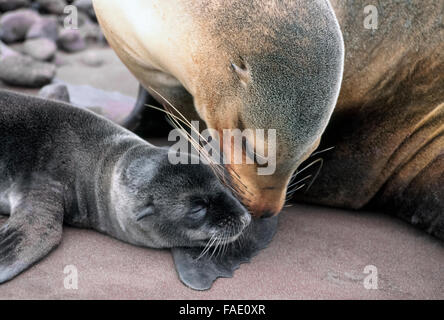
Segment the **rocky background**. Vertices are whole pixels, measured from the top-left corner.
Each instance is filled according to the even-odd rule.
[[[129,113],[134,104],[137,91],[137,82],[118,59],[108,46],[96,18],[91,0],[0,0],[0,87],[36,95],[49,99],[56,99],[68,102],[80,107],[85,107],[104,115],[118,123]],[[77,29],[65,25],[65,21],[72,22],[69,18],[71,11],[65,10],[68,5],[74,5],[77,9]]]

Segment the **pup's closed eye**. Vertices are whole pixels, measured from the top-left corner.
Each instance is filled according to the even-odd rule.
[[[190,215],[194,218],[199,219],[197,218],[201,218],[206,215],[207,211],[207,204],[205,201],[201,200],[196,200],[192,202],[192,205],[190,211]]]
[[[155,210],[154,209],[154,205],[150,205],[144,209],[137,214],[136,217],[136,221],[139,221],[153,214],[154,214]]]

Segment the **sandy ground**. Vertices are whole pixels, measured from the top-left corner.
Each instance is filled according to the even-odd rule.
[[[301,205],[297,205],[281,214],[278,232],[270,246],[253,259],[251,263],[242,265],[235,273],[233,278],[217,280],[211,290],[203,292],[194,291],[181,284],[175,271],[170,251],[134,247],[93,231],[66,228],[62,244],[48,257],[15,279],[0,287],[0,299],[444,299],[444,244],[395,218],[373,213],[352,213],[347,211]],[[64,288],[64,267],[72,264],[78,269],[78,290],[68,290]],[[378,290],[369,290],[364,287],[364,267],[373,264],[378,271]]]
[[[263,251],[249,264],[242,265],[233,278],[217,280],[210,291],[196,292],[182,285],[176,274],[170,252],[166,250],[157,250],[134,247],[93,231],[66,228],[62,244],[50,255],[41,262],[9,283],[0,286],[0,299],[324,299],[382,299],[444,299],[444,244],[437,240],[397,219],[375,213],[358,213],[326,208],[297,205],[282,213],[278,232],[270,247]],[[117,91],[132,99],[137,95],[137,82],[116,57],[110,49],[93,49],[105,62],[100,66],[92,68],[81,64],[82,57],[92,51],[59,57],[65,62],[58,72],[57,79],[75,85],[87,84],[109,92],[110,96]],[[78,290],[68,290],[64,288],[64,267],[71,264],[77,268],[79,277]],[[373,264],[378,270],[378,290],[369,290],[364,288],[364,267]],[[109,111],[112,117],[122,101],[121,110],[128,111],[127,99],[103,103],[114,107]],[[36,90],[19,90],[35,94]]]

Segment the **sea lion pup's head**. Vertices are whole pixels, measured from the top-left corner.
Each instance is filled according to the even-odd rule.
[[[140,147],[129,151],[119,162],[113,175],[111,193],[111,201],[116,219],[120,227],[126,236],[128,241],[139,245],[159,248],[203,246],[211,239],[226,243],[234,241],[249,224],[251,220],[251,216],[245,208],[218,179],[209,165],[205,164],[170,164],[167,149],[157,149]]]
[[[189,2],[188,7],[198,13],[194,17],[195,32],[199,34],[198,41],[190,42],[188,50],[192,53],[192,63],[189,67],[192,79],[185,84],[193,95],[197,111],[208,127],[216,129],[221,136],[224,129],[276,129],[276,171],[271,175],[258,175],[259,164],[229,164],[230,168],[237,172],[239,179],[247,190],[242,198],[253,214],[259,216],[276,214],[282,209],[288,184],[292,175],[297,168],[317,147],[336,103],[342,78],[344,49],[342,35],[334,13],[327,0],[263,0],[253,1],[225,0],[221,1]],[[253,150],[258,148],[257,142],[250,138],[245,145],[250,145]],[[272,148],[265,133],[265,145]],[[224,145],[233,143],[223,140]]]

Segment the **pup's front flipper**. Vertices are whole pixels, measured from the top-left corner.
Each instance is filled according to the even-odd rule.
[[[28,191],[26,194],[18,193],[14,195],[15,203],[13,203],[10,217],[4,225],[0,227],[0,284],[10,280],[45,256],[60,243],[62,234],[63,212],[63,203],[59,193],[46,190]],[[51,186],[45,185],[46,188],[51,189]]]
[[[249,262],[259,251],[267,247],[271,241],[276,231],[278,219],[277,217],[266,219],[253,219],[250,225],[236,242],[230,244],[225,248],[210,248],[207,253],[198,259],[202,252],[203,248],[173,248],[172,252],[177,271],[182,282],[189,287],[196,290],[206,290],[210,289],[214,281],[220,277],[232,277],[235,270],[243,263]]]

